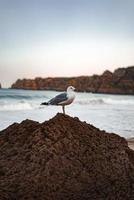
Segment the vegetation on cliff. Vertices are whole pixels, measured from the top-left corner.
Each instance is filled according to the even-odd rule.
[[[78,118],[74,118],[61,114],[57,114],[54,118],[41,124],[37,122],[29,120],[26,120],[19,124],[15,123],[4,130],[0,132],[0,199],[6,200],[13,199],[17,199],[22,200],[26,199],[63,200],[75,200],[104,199],[121,200],[134,199],[134,151],[129,149],[126,140],[115,134],[110,134],[100,130],[85,122],[81,122]]]
[[[66,78],[68,77],[54,78],[44,78],[26,79],[18,80],[10,87],[12,88],[19,89],[23,89],[44,90],[56,90],[60,91],[65,90],[69,85],[73,85],[76,89],[77,91],[86,92],[100,93],[121,94],[134,94],[134,67],[130,67],[126,68],[120,68],[114,71],[113,73],[109,71],[105,71],[102,75],[85,76],[75,77]]]

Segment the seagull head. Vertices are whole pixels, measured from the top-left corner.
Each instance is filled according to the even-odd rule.
[[[70,86],[67,88],[67,92],[71,92],[75,90],[76,89],[72,86]]]

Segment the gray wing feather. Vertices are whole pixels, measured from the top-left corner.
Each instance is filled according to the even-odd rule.
[[[51,99],[48,103],[48,104],[53,105],[57,105],[62,102],[67,100],[68,99],[67,94],[68,93],[62,93],[58,95]]]

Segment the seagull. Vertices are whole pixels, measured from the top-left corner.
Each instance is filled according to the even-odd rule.
[[[75,91],[74,93],[75,88],[73,86],[69,86],[67,89],[67,91],[58,95],[51,99],[47,102],[44,102],[40,104],[43,105],[55,105],[60,106],[58,105],[62,106],[63,113],[65,114],[65,106],[70,104],[74,101],[75,97]]]

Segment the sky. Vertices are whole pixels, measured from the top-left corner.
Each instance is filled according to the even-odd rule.
[[[134,0],[0,0],[0,81],[3,87],[8,87],[19,78],[25,78],[65,76],[73,76],[99,74],[103,73],[103,71],[107,69],[113,71],[119,67],[125,67],[134,65]]]

